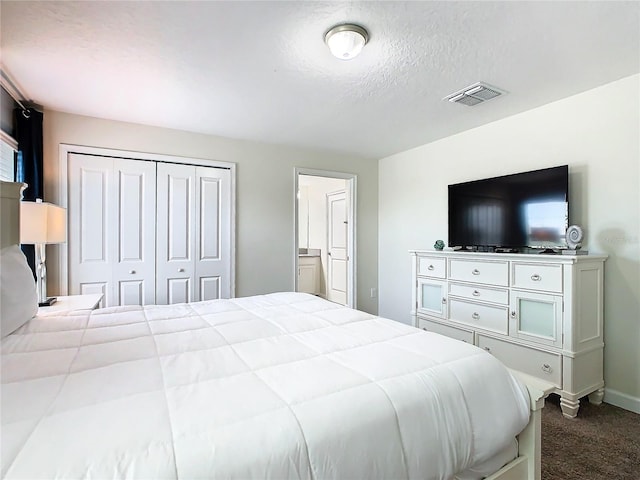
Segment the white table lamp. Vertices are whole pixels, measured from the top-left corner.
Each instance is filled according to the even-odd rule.
[[[21,202],[20,219],[20,244],[34,244],[35,250],[36,280],[39,306],[51,305],[56,299],[47,297],[46,274],[46,252],[45,248],[46,244],[64,243],[66,239],[66,209],[55,205],[38,200],[34,202]]]

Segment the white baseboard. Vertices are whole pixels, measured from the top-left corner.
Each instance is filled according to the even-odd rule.
[[[640,398],[634,397],[630,395],[611,389],[605,388],[604,402],[608,403],[615,406],[640,414]]]

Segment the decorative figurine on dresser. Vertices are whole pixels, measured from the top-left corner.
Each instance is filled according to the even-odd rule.
[[[552,384],[561,398],[560,404],[564,417],[575,418],[579,409],[579,399],[589,394],[590,403],[601,404],[604,393],[603,366],[603,269],[606,255],[556,255],[431,251],[411,251],[413,276],[412,314],[415,326],[477,345],[494,355],[509,367]]]

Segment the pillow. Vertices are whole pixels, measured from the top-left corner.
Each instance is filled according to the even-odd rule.
[[[38,307],[36,285],[32,272],[23,253],[17,244],[0,249],[0,335],[2,339],[13,332],[37,314]]]

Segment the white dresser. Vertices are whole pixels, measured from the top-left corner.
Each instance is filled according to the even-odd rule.
[[[511,368],[544,380],[555,386],[555,392],[561,396],[561,406],[564,416],[572,418],[577,415],[580,398],[588,395],[592,403],[601,403],[604,392],[603,369],[603,268],[606,255],[563,255],[486,253],[443,251],[411,251],[413,267],[413,291],[412,314],[417,327],[478,345],[491,353]]]

